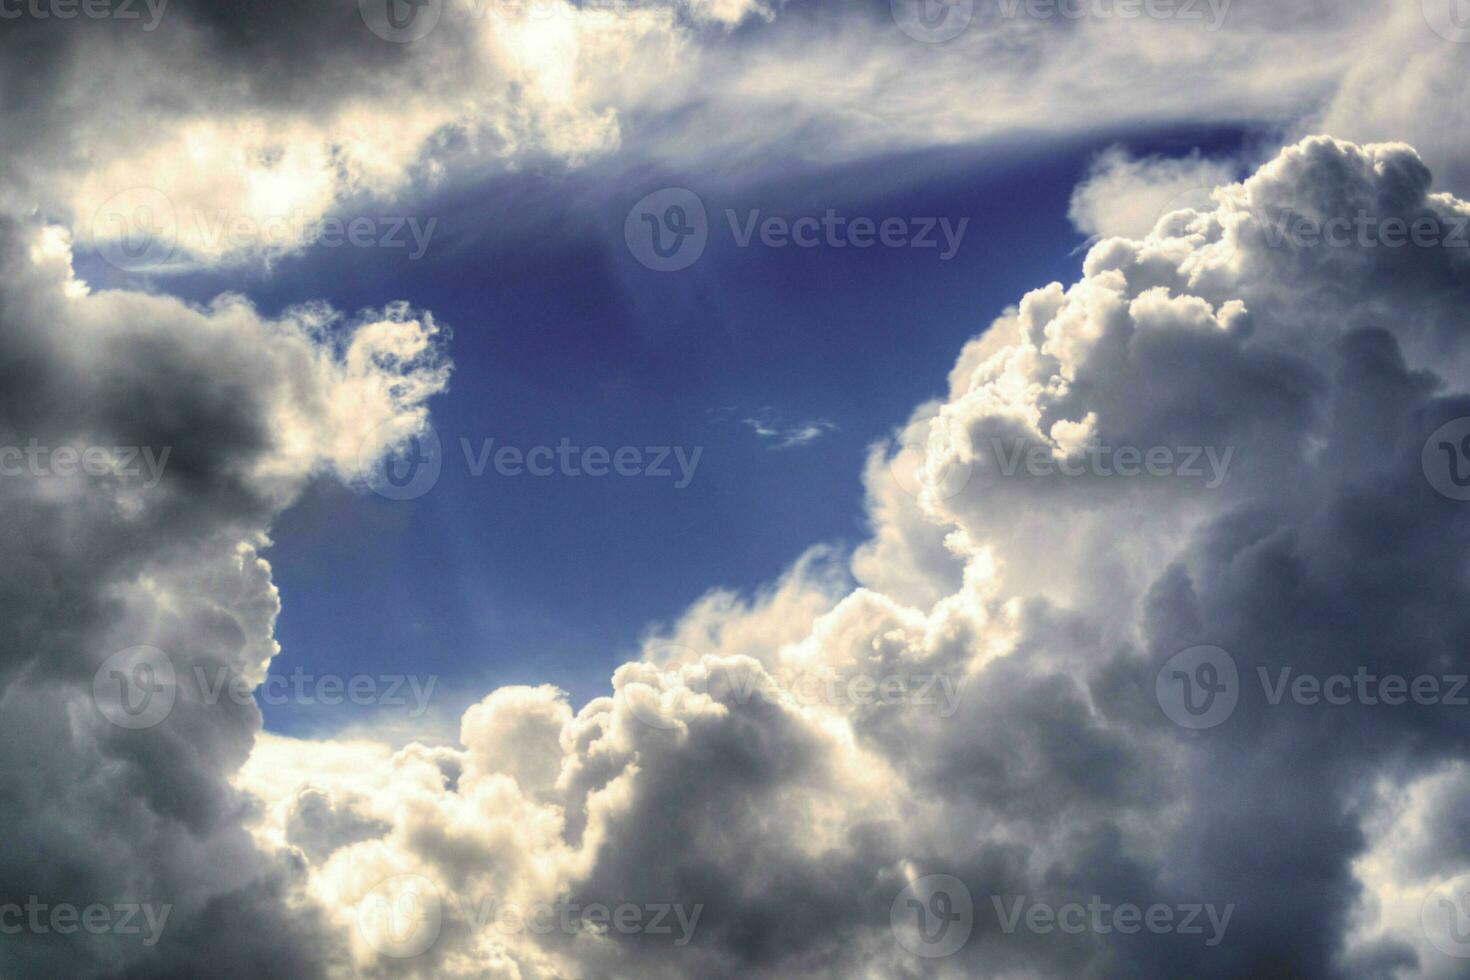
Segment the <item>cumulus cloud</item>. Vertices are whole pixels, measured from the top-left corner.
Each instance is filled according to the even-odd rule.
[[[921,407],[893,444],[875,446],[867,472],[876,536],[854,563],[853,589],[830,554],[813,555],[752,601],[715,593],[614,674],[611,693],[576,709],[553,687],[498,689],[465,715],[459,746],[430,748],[263,739],[236,782],[267,801],[253,832],[295,854],[333,948],[350,951],[349,973],[413,976],[1079,976],[1457,976],[1458,964],[1421,927],[1421,909],[1444,879],[1464,872],[1463,711],[1452,704],[1332,703],[1269,695],[1277,675],[1451,677],[1464,669],[1466,511],[1426,479],[1425,440],[1467,409],[1463,315],[1468,255],[1452,246],[1312,245],[1267,234],[1284,210],[1324,221],[1370,208],[1376,222],[1457,222],[1468,205],[1432,189],[1430,173],[1411,148],[1312,138],[1287,149],[1244,181],[1218,189],[1208,210],[1169,211],[1143,238],[1109,238],[1092,248],[1078,282],[1035,289],[959,354],[944,401]],[[1006,926],[1015,902],[1211,909],[1213,926],[1151,934]],[[1172,722],[1160,678],[1181,652],[1204,646],[1224,650],[1239,677],[1232,714],[1191,728]],[[903,924],[905,889],[946,874],[971,901],[975,933],[946,957],[926,960]],[[588,923],[586,909],[682,909],[688,933]],[[1178,464],[1190,446],[1232,460],[1219,483]],[[1031,462],[1006,468],[1018,443]]]
[[[253,9],[173,2],[156,28],[26,18],[5,31],[4,210],[40,217],[0,223],[0,445],[94,449],[95,469],[51,467],[4,480],[0,757],[9,845],[0,861],[3,899],[169,905],[168,942],[30,932],[0,942],[0,973],[81,976],[1454,976],[1463,971],[1425,920],[1446,877],[1465,873],[1463,709],[1270,701],[1262,674],[1452,676],[1464,665],[1466,510],[1426,479],[1431,432],[1470,412],[1465,324],[1470,172],[1456,126],[1470,47],[1442,35],[1415,5],[1235,3],[1222,25],[1014,15],[982,5],[959,35],[939,45],[908,37],[885,12],[822,25],[762,3],[444,5],[440,27],[410,44],[375,35],[356,2]],[[445,328],[405,303],[351,316],[310,304],[268,318],[235,295],[200,306],[137,291],[93,291],[72,273],[71,241],[124,245],[141,272],[181,262],[259,260],[293,249],[320,219],[533,162],[572,166],[621,146],[629,164],[738,164],[780,149],[805,162],[1141,123],[1244,120],[1359,139],[1305,138],[1233,184],[1235,162],[1103,155],[1072,201],[1077,226],[1099,237],[1077,282],[1035,289],[959,352],[944,399],[920,407],[864,468],[872,535],[849,561],[816,551],[754,598],[712,592],[613,674],[610,693],[578,707],[553,686],[501,688],[465,712],[454,746],[263,736],[253,703],[208,698],[199,670],[259,681],[273,655],[279,598],[262,554],[272,521],[315,478],[361,483],[364,469],[420,431],[449,375]],[[1011,902],[1086,903],[1231,907],[1216,945],[1191,935],[1006,928]],[[1201,647],[1223,650],[1236,670],[1238,703],[1229,718],[1196,729],[1173,723],[1159,695],[1175,655]],[[974,933],[940,958],[904,925],[933,875],[970,900]],[[107,715],[115,671],[156,683],[170,710],[136,728]],[[808,443],[822,427],[757,424],[779,445]],[[1391,227],[1427,229],[1425,240],[1389,245]]]
[[[229,775],[248,758],[261,716],[252,701],[212,697],[201,677],[236,677],[254,687],[278,649],[272,630],[281,603],[260,553],[272,518],[316,475],[355,476],[360,459],[391,447],[377,427],[387,419],[425,417],[424,400],[447,384],[440,327],[402,305],[350,319],[311,306],[266,319],[241,298],[225,296],[202,308],[164,297],[127,292],[93,292],[73,277],[66,235],[8,219],[0,228],[5,379],[0,441],[7,449],[2,536],[8,560],[0,584],[5,607],[1,767],[15,777],[4,794],[8,848],[0,862],[5,902],[128,903],[169,906],[168,941],[148,946],[119,933],[75,944],[56,932],[35,933],[0,950],[4,973],[89,976],[320,975],[331,953],[318,945],[317,912],[299,899],[304,865],[285,851],[260,850],[241,825],[256,805],[229,785]],[[116,673],[144,683],[142,703],[118,686]],[[139,457],[161,461],[151,473],[138,466]]]

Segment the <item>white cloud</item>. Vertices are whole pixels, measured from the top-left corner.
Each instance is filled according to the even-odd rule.
[[[1458,758],[1460,715],[1270,703],[1251,689],[1257,666],[1315,672],[1431,672],[1455,663],[1465,615],[1455,578],[1409,571],[1463,563],[1461,511],[1430,489],[1420,465],[1425,435],[1470,402],[1439,393],[1434,368],[1463,379],[1464,255],[1451,249],[1303,248],[1262,233],[1278,209],[1346,211],[1377,201],[1387,217],[1455,217],[1466,205],[1428,192],[1428,173],[1406,146],[1360,146],[1317,138],[1288,149],[1202,213],[1182,215],[1140,239],[1109,239],[1091,250],[1080,282],[1037,289],[959,356],[947,400],[916,412],[923,473],[967,473],[958,490],[923,481],[905,496],[880,447],[867,469],[876,535],[854,564],[865,586],[847,592],[816,555],[752,603],[716,593],[647,643],[647,657],[615,672],[612,693],[575,711],[554,688],[501,688],[465,715],[461,749],[362,750],[355,766],[296,764],[283,785],[271,753],[307,758],[310,748],[265,739],[240,784],[273,800],[262,839],[288,840],[287,823],[308,798],[317,828],[335,828],[344,841],[309,871],[310,888],[360,969],[421,976],[690,975],[1178,975],[1205,961],[1218,973],[1375,976],[1391,961],[1406,975],[1449,976],[1453,968],[1413,932],[1420,884],[1470,865],[1454,823],[1393,815],[1430,810],[1444,761]],[[997,894],[1051,902],[1234,903],[1225,940],[1207,954],[1184,934],[1150,943],[987,930],[948,960],[917,961],[894,939],[889,906],[915,875],[943,873],[965,882],[983,916]],[[465,913],[477,903],[528,908],[540,903],[670,903],[703,909],[689,945],[646,934],[506,931]],[[1031,439],[1051,460],[1080,460],[1092,446],[1234,448],[1229,479],[1212,488],[1187,474],[1007,475],[990,440]],[[1240,704],[1227,724],[1197,733],[1170,724],[1155,698],[1155,673],[1179,650],[1204,643],[1224,646],[1240,664]],[[383,879],[408,872],[426,878],[447,902],[433,945],[419,957],[386,959],[365,944],[354,914]],[[927,555],[938,546],[963,564],[958,577]],[[376,839],[359,839],[365,820],[392,827]]]
[[[1086,180],[1074,190],[1069,215],[1076,226],[1088,235],[1142,238],[1152,230],[1159,219],[1171,211],[1191,207],[1199,208],[1209,200],[1209,192],[1219,185],[1231,183],[1237,177],[1232,162],[1204,159],[1197,152],[1187,157],[1133,159],[1125,150],[1115,147],[1098,156]]]

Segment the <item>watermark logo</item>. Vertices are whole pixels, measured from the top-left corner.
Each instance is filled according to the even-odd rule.
[[[444,0],[359,0],[359,10],[362,18],[369,30],[382,39],[394,43],[409,43],[426,37],[437,25],[443,13]]]
[[[443,907],[441,895],[432,881],[421,875],[406,873],[393,876],[378,883],[360,901],[357,908],[357,925],[359,933],[367,944],[382,955],[394,958],[410,958],[424,953],[436,942],[442,929]]]
[[[0,445],[0,477],[67,478],[82,476],[101,478],[107,476],[132,480],[146,475],[147,479],[138,484],[144,489],[151,490],[161,482],[172,448],[167,445],[158,450],[148,446],[83,446],[68,444],[54,447],[44,444],[32,436],[24,447],[16,445]]]
[[[1266,244],[1274,249],[1290,246],[1300,249],[1319,248],[1399,249],[1408,246],[1427,249],[1470,249],[1470,217],[1457,215],[1448,217],[1426,214],[1410,219],[1396,215],[1382,216],[1360,209],[1354,215],[1338,214],[1322,219],[1285,208],[1263,222]]]
[[[1446,423],[1435,430],[1426,441],[1421,452],[1421,466],[1428,483],[1441,495],[1457,501],[1470,501],[1470,417],[1461,417]]]
[[[164,651],[153,646],[141,645],[119,651],[106,659],[93,675],[93,699],[98,711],[111,723],[125,729],[145,729],[157,725],[169,715],[178,695],[173,663]]]
[[[959,459],[953,452],[945,452],[931,457],[929,450],[931,443],[930,436],[938,415],[909,424],[897,442],[897,450],[889,459],[889,470],[898,486],[911,496],[918,497],[926,495],[939,500],[946,500],[960,493],[969,484],[973,471],[973,462]]]
[[[175,706],[181,687],[187,687],[187,699],[209,707],[227,701],[236,705],[377,706],[406,708],[410,718],[419,718],[427,711],[438,677],[434,675],[368,675],[310,674],[298,665],[290,675],[270,673],[258,686],[225,665],[196,663],[187,671],[179,671],[165,652],[153,646],[136,646],[111,655],[95,672],[93,682],[94,701],[99,712],[113,724],[129,729],[149,728],[164,720]]]
[[[620,688],[619,698],[636,720],[651,728],[659,730],[673,730],[682,726],[682,721],[673,714],[664,712],[661,686],[640,681]],[[700,662],[700,653],[681,644],[665,643],[647,652],[644,659],[650,663],[689,664]]]
[[[1227,447],[1222,451],[1212,446],[1114,446],[1091,444],[1058,457],[1050,445],[1023,439],[1015,440],[1008,448],[1002,439],[993,436],[990,440],[996,473],[1005,478],[1015,478],[1024,466],[1025,473],[1031,478],[1107,478],[1170,477],[1201,480],[1206,489],[1215,490],[1225,483],[1235,447]]]
[[[915,40],[926,43],[940,43],[954,39],[966,30],[974,16],[975,0],[890,0],[892,17],[901,31]]]
[[[93,214],[91,225],[92,243],[103,260],[124,272],[137,272],[164,266],[172,259],[177,244],[178,220],[172,202],[161,191],[150,187],[134,187],[122,191],[107,199]]]
[[[92,215],[92,241],[103,260],[124,271],[135,272],[185,266],[184,257],[190,254],[225,255],[249,252],[292,252],[307,248],[378,248],[404,251],[409,262],[425,256],[439,218],[398,215],[317,216],[302,210],[260,216],[227,210],[198,207],[177,208],[164,193],[151,187],[134,187],[112,196]]]
[[[658,190],[640,199],[627,214],[624,227],[625,242],[631,254],[645,267],[660,272],[678,271],[693,265],[702,255],[708,242],[708,218],[702,199],[686,188],[672,187]]]
[[[43,20],[49,19],[70,20],[80,15],[93,20],[111,19],[120,20],[143,20],[145,9],[147,14],[142,30],[150,33],[158,27],[169,0],[79,0],[0,0],[0,20],[14,20],[24,18]]]
[[[991,901],[1003,932],[1010,936],[1022,927],[1032,934],[1047,935],[1057,931],[1071,936],[1089,933],[1100,935],[1120,934],[1131,935],[1145,930],[1156,935],[1202,936],[1204,946],[1212,948],[1222,942],[1235,908],[1234,903],[1218,906],[1213,903],[1152,904],[1145,907],[1129,902],[1111,904],[1094,894],[1087,903],[1069,902],[1058,905],[1017,896],[1008,902],[1006,896],[992,895]]]
[[[494,472],[501,477],[513,478],[525,475],[535,478],[559,477],[644,477],[673,479],[674,489],[684,489],[691,485],[704,448],[698,445],[687,451],[684,446],[579,446],[564,436],[556,446],[538,445],[527,449],[507,444],[496,447],[494,438],[483,438],[477,448],[466,436],[459,440],[470,477],[481,477],[492,464]]]
[[[522,904],[466,894],[442,893],[432,881],[422,875],[407,873],[386,878],[369,891],[357,905],[357,929],[367,944],[384,956],[405,959],[426,953],[440,937],[446,912],[475,934],[493,933],[503,937],[523,934],[606,935],[613,930],[622,935],[670,936],[673,947],[685,947],[692,939],[704,906],[665,902],[623,903],[612,906],[599,902],[585,903],[563,900]]]
[[[1320,674],[1296,671],[1296,667],[1259,665],[1254,669],[1266,707],[1275,708],[1287,705],[1308,708],[1327,706],[1399,707],[1406,706],[1461,708],[1470,707],[1470,674],[1379,674],[1360,664],[1353,673]],[[1219,647],[1199,646],[1177,653],[1157,675],[1155,694],[1169,719],[1186,728],[1199,729],[1217,726],[1231,715],[1245,690],[1232,657]]]
[[[959,252],[970,218],[845,215],[832,208],[796,217],[764,213],[761,208],[725,209],[722,213],[734,248],[862,249],[875,248],[933,250],[939,261],[949,261]],[[665,272],[688,268],[703,255],[712,231],[703,201],[685,188],[667,188],[644,197],[627,215],[623,229],[630,253],[645,267]]]
[[[1170,237],[1185,237],[1202,233],[1217,221],[1211,216],[1221,208],[1220,202],[1214,197],[1212,185],[1187,189],[1171,198],[1160,211],[1155,226],[1171,216],[1175,216],[1162,233]],[[1228,228],[1222,226],[1219,230],[1219,237],[1208,244],[1210,256],[1221,264],[1229,264],[1239,250],[1237,236]],[[1195,212],[1191,217],[1180,212]]]
[[[1424,18],[1431,30],[1444,39],[1456,44],[1470,44],[1470,0],[1421,0],[1421,7]]]
[[[1172,656],[1156,675],[1156,698],[1167,717],[1176,724],[1189,729],[1208,729],[1223,723],[1235,711],[1240,695],[1239,677],[1235,662],[1228,652],[1217,646],[1200,645],[1188,648]]]
[[[24,905],[13,902],[0,904],[0,935],[17,935],[24,932],[36,935],[56,934],[73,935],[80,929],[90,935],[140,936],[143,947],[152,947],[158,943],[173,907],[170,902],[157,907],[151,903],[130,902],[110,904],[94,903],[81,907],[66,902],[54,904],[41,901],[37,895],[30,895]]]
[[[504,478],[573,478],[636,477],[669,480],[675,490],[684,490],[692,484],[705,448],[668,445],[581,445],[564,436],[555,444],[540,444],[527,447],[506,443],[499,445],[494,437],[482,437],[477,442],[463,435],[458,440],[468,478],[479,479],[491,474]],[[379,495],[392,500],[409,500],[422,496],[437,484],[445,462],[440,438],[432,426],[425,425],[413,435],[401,439],[401,433],[417,430],[420,424],[414,418],[402,417],[383,423],[362,442],[359,454],[360,481]],[[381,449],[386,443],[394,446],[386,454]]]
[[[387,499],[398,501],[414,499],[425,494],[437,484],[442,470],[442,448],[438,434],[429,423],[424,423],[421,429],[401,441],[394,441],[393,449],[382,451],[384,430],[394,434],[405,429],[408,420],[397,418],[381,424],[364,440],[359,451],[359,471],[365,484],[374,492]]]
[[[974,908],[971,894],[964,882],[950,874],[927,875],[910,882],[895,898],[890,908],[890,922],[896,940],[908,952],[923,958],[939,958],[953,955],[967,943],[974,926]]]
[[[1086,18],[1120,20],[1133,20],[1144,18],[1152,20],[1200,21],[1207,32],[1216,32],[1224,25],[1232,0],[997,0],[1001,14],[1006,20],[1021,17],[1036,20],[1080,20]]]
[[[1436,949],[1450,957],[1470,959],[1470,873],[1440,883],[1427,894],[1421,906],[1421,922],[1425,935]]]

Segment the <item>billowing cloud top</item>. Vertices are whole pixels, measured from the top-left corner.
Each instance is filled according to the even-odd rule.
[[[6,17],[0,251],[1,602],[0,974],[141,977],[1462,976],[1470,944],[1447,880],[1470,871],[1463,815],[1470,775],[1463,760],[1469,428],[1470,160],[1463,151],[1465,32],[1445,7],[1340,3],[1198,5],[1205,19],[1139,26],[1115,17],[1015,16],[1016,3],[949,5],[967,19],[937,38],[901,2],[836,22],[745,0],[626,5],[373,2],[223,6],[172,0],[105,23]],[[249,691],[267,675],[279,602],[262,550],[274,520],[315,479],[360,484],[383,456],[418,435],[450,377],[447,328],[406,302],[349,316],[315,303],[266,317],[237,295],[199,306],[144,291],[94,291],[72,271],[72,241],[121,250],[135,271],[274,258],[325,216],[527,163],[574,166],[619,150],[626,165],[741,165],[773,150],[804,162],[1136,121],[1268,119],[1295,140],[1235,183],[1235,162],[1103,155],[1072,199],[1073,220],[1096,237],[1078,281],[1033,290],[960,351],[945,398],[919,408],[864,469],[873,535],[849,556],[817,550],[753,600],[713,592],[613,676],[609,693],[577,708],[554,686],[501,687],[466,711],[453,746],[266,735]],[[135,910],[136,930],[10,929],[32,896],[106,896]]]
[[[211,669],[257,681],[272,654],[277,598],[259,548],[271,519],[314,474],[343,474],[412,431],[374,434],[445,386],[448,372],[433,319],[400,306],[350,321],[318,308],[266,320],[237,298],[199,310],[166,298],[88,290],[71,277],[64,234],[24,223],[5,228],[6,430],[53,445],[172,447],[149,493],[147,469],[7,482],[5,758],[10,840],[3,862],[8,894],[104,893],[171,905],[171,943],[80,946],[28,934],[0,949],[8,970],[161,977],[231,969],[241,975],[474,977],[824,975],[1456,976],[1457,963],[1419,922],[1438,882],[1459,867],[1464,713],[1448,701],[1397,710],[1389,697],[1314,702],[1294,692],[1297,677],[1436,678],[1447,695],[1469,626],[1460,590],[1467,513],[1436,451],[1447,424],[1470,413],[1462,323],[1469,257],[1450,242],[1470,205],[1432,190],[1430,172],[1410,147],[1308,139],[1212,197],[1209,210],[1170,210],[1142,239],[1106,238],[1091,248],[1080,281],[1034,290],[959,354],[944,402],[920,408],[896,446],[875,446],[867,475],[876,534],[853,560],[854,591],[831,553],[814,553],[754,601],[712,594],[578,711],[552,686],[499,688],[464,714],[456,747],[297,740],[261,734],[254,704],[206,697]],[[107,657],[119,671],[150,666],[172,709],[136,728],[92,693]],[[1167,930],[1027,928],[1033,905],[1107,916],[1098,903],[1175,917]],[[1342,228],[1362,214],[1436,244],[1309,243],[1303,227]],[[934,914],[963,941],[933,958],[935,934],[911,909]]]

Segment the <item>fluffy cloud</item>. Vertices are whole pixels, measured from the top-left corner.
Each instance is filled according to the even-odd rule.
[[[729,0],[689,3],[431,0],[417,16],[434,29],[407,44],[386,39],[385,1],[239,7],[172,1],[158,19],[79,21],[28,17],[6,22],[6,91],[3,201],[18,214],[36,208],[71,227],[78,240],[106,247],[120,237],[152,235],[164,245],[142,269],[270,259],[313,240],[324,217],[408,212],[437,185],[478,181],[507,168],[576,165],[619,149],[618,167],[725,168],[738,161],[759,177],[771,159],[824,164],[925,147],[1072,136],[1104,127],[1248,122],[1295,135],[1320,129],[1359,139],[1410,139],[1450,187],[1470,194],[1470,167],[1446,114],[1462,103],[1470,46],[1445,38],[1419,4],[1303,3],[1286,12],[1270,0],[1234,0],[1209,17],[1204,5],[1158,5],[1181,16],[1127,16],[1125,4],[960,3],[965,29],[942,43],[926,43],[900,30],[908,0],[895,0],[895,9],[781,13],[779,4]],[[1106,222],[1094,202],[1084,220],[1099,230],[1143,234],[1135,215]]]
[[[272,636],[280,601],[260,554],[271,519],[316,475],[339,474],[355,480],[360,460],[388,447],[381,422],[425,417],[424,400],[447,383],[440,327],[402,305],[351,321],[314,306],[267,320],[238,297],[222,297],[205,309],[138,292],[92,292],[72,277],[67,238],[57,230],[6,221],[0,229],[4,382],[0,443],[7,448],[0,599],[4,605],[0,766],[12,776],[3,794],[8,846],[0,863],[5,902],[128,903],[169,906],[169,942],[150,945],[116,934],[74,942],[52,931],[2,946],[0,968],[7,974],[122,976],[322,974],[325,955],[316,940],[318,914],[298,898],[304,866],[286,851],[261,851],[242,826],[255,804],[230,786],[227,778],[248,758],[261,716],[252,701],[209,697],[208,677],[235,677],[258,684],[278,646]],[[129,728],[113,670],[141,680],[159,699],[127,702],[141,727]]]
[[[1465,385],[1465,249],[1352,240],[1341,247],[1272,236],[1281,215],[1456,224],[1470,206],[1432,190],[1429,171],[1410,148],[1310,138],[1212,197],[1209,210],[1169,211],[1143,239],[1108,238],[1092,248],[1079,282],[1036,289],[960,353],[945,401],[919,409],[898,446],[876,447],[867,472],[876,536],[853,564],[862,586],[849,589],[833,554],[814,554],[753,602],[714,594],[613,676],[613,692],[576,710],[553,687],[499,689],[466,714],[457,748],[261,740],[236,782],[267,800],[253,829],[261,843],[294,853],[332,949],[349,951],[348,973],[420,976],[1457,976],[1458,964],[1420,926],[1420,911],[1443,879],[1465,871],[1462,707],[1269,696],[1282,670],[1313,677],[1462,674],[1470,623],[1462,600],[1468,512],[1426,480],[1423,447],[1433,431],[1470,411]],[[1203,909],[1200,932],[1045,931],[1005,925],[1015,902]],[[1222,648],[1239,676],[1233,714],[1190,729],[1169,720],[1166,670],[1182,650]],[[922,959],[906,926],[905,886],[932,874],[953,876],[972,900],[976,932],[947,958]],[[645,926],[654,907],[681,909],[688,931],[588,925],[585,911],[601,906]],[[1037,450],[1008,471],[1014,445]],[[1198,474],[1179,464],[1197,446]]]
[[[1211,192],[1215,187],[1233,182],[1235,174],[1229,162],[1204,159],[1197,153],[1181,158],[1132,159],[1124,150],[1115,147],[1098,156],[1087,179],[1074,190],[1070,214],[1075,226],[1091,235],[1142,238],[1150,232],[1161,216],[1171,211],[1189,208],[1207,208]]]

